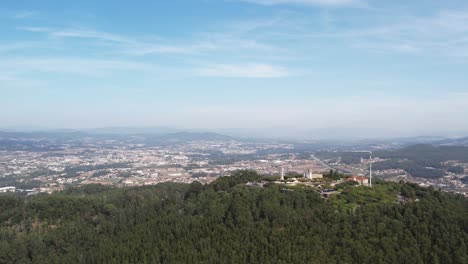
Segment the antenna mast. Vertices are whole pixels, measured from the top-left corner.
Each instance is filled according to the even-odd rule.
[[[370,178],[369,182],[369,186],[372,187],[372,152],[368,152],[370,153],[370,159],[369,172]]]

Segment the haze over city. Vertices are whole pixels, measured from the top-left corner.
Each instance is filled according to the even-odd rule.
[[[468,94],[466,70],[468,66],[468,3],[464,1],[382,1],[360,0],[238,0],[147,1],[137,4],[126,1],[81,1],[74,3],[59,1],[6,1],[0,3],[0,93],[0,128],[14,130],[83,129],[105,127],[165,127],[223,132],[234,135],[241,129],[245,134],[270,136],[355,137],[436,136],[465,136],[468,131]]]

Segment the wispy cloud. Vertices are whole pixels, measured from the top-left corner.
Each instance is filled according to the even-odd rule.
[[[144,41],[129,37],[117,34],[106,32],[87,29],[77,29],[71,28],[59,29],[44,27],[23,27],[19,29],[31,32],[38,33],[44,33],[51,38],[58,38],[62,39],[73,38],[89,39],[89,40],[112,43],[117,45],[115,52],[133,55],[164,54],[183,54],[194,53],[202,47],[198,45],[185,45],[156,43],[153,41]]]
[[[39,14],[37,13],[39,12],[27,10],[25,11],[21,11],[16,13],[13,17],[13,18],[18,19],[22,19],[31,18]]]
[[[67,28],[61,29],[46,27],[22,27],[18,29],[34,33],[41,33],[45,34],[52,39],[61,39],[76,38],[87,39],[95,42],[90,42],[91,45],[104,43],[113,44],[114,50],[107,50],[107,52],[113,51],[116,53],[138,56],[156,54],[208,54],[214,52],[237,52],[244,51],[244,54],[250,51],[275,52],[277,53],[281,50],[273,46],[260,42],[250,35],[250,30],[241,30],[229,28],[219,32],[201,33],[195,33],[182,40],[158,38],[143,36],[133,37],[89,29],[85,29]]]
[[[441,54],[448,56],[464,57],[468,56],[468,11],[441,11],[432,16],[407,16],[391,14],[392,19],[387,15],[372,24],[374,18],[367,13],[362,15],[367,23],[361,24],[346,18],[335,17],[331,11],[314,17],[300,15],[286,12],[274,17],[252,20],[245,20],[223,24],[216,27],[212,31],[194,32],[180,39],[157,37],[149,35],[134,36],[85,28],[21,27],[25,31],[44,34],[52,40],[57,39],[84,39],[88,45],[99,45],[104,48],[106,54],[129,55],[136,59],[140,56],[167,54],[166,55],[183,55],[183,63],[196,61],[194,71],[203,76],[262,78],[284,77],[292,74],[283,67],[274,66],[277,62],[293,61],[311,57],[308,44],[318,45],[327,44],[332,40],[339,39],[342,45],[373,52],[434,55]],[[348,5],[362,2],[350,0],[245,0],[262,4],[280,4],[285,3],[331,5]],[[345,27],[335,27],[334,23],[349,25]],[[5,46],[2,50],[7,50],[17,48]],[[261,61],[265,63],[247,63],[251,61]]]
[[[218,77],[237,78],[272,78],[285,77],[291,75],[289,71],[282,67],[266,64],[251,63],[244,65],[237,65],[221,64],[213,65],[202,68],[197,73],[202,76]]]
[[[437,12],[433,15],[424,16],[406,15],[396,12],[381,13],[377,18],[368,13],[362,14],[362,19],[367,22],[363,24],[347,18],[341,18],[328,13],[326,18],[328,25],[322,28],[316,26],[318,21],[292,18],[290,23],[295,23],[295,27],[290,26],[290,30],[285,29],[275,30],[273,26],[263,33],[272,37],[302,41],[299,43],[321,41],[325,43],[339,39],[342,44],[351,47],[363,49],[374,52],[414,54],[450,56],[457,57],[465,57],[468,53],[468,10],[447,10]],[[348,26],[333,26],[334,23]]]
[[[264,5],[272,5],[289,4],[304,5],[327,6],[331,7],[356,6],[364,6],[363,2],[359,0],[241,0],[239,1],[247,2]]]
[[[50,37],[59,38],[78,38],[93,39],[105,41],[109,41],[123,43],[128,43],[132,41],[124,37],[118,35],[105,32],[83,29],[57,29],[45,27],[22,27],[23,30],[31,32],[44,33],[48,34]]]
[[[365,30],[356,29],[349,32],[348,36],[343,36],[354,39],[358,46],[364,47],[369,49],[405,53],[420,53],[428,55],[438,54],[452,56],[458,56],[468,52],[468,14],[468,9],[461,11],[442,11],[433,16],[427,17],[420,17],[412,16],[399,18],[398,22]]]
[[[18,57],[10,59],[2,60],[0,63],[0,70],[3,71],[7,70],[12,71],[18,74],[29,73],[49,73],[72,74],[91,76],[99,76],[105,74],[118,74],[119,71],[152,71],[156,69],[156,66],[143,63],[120,60],[89,59],[83,58],[25,58]]]
[[[210,48],[200,43],[176,44],[156,43],[148,42],[136,41],[122,48],[121,52],[130,55],[141,56],[145,55],[158,54],[197,54]]]
[[[34,42],[14,42],[16,43],[0,44],[0,53],[7,52],[11,52],[17,50],[21,50],[37,46],[40,43]]]
[[[9,75],[3,74],[1,75],[0,76],[0,81],[13,81],[18,79],[14,77]]]
[[[45,34],[49,39],[45,41],[52,41],[56,39],[73,39],[78,38],[88,40],[89,45],[105,45],[107,54],[113,54],[117,56],[130,55],[134,58],[126,57],[120,60],[105,60],[85,57],[80,59],[55,57],[49,58],[19,58],[12,62],[18,69],[39,72],[56,72],[64,74],[97,75],[106,74],[114,70],[126,69],[131,70],[135,69],[150,71],[158,66],[146,63],[138,63],[140,56],[155,54],[192,55],[192,59],[184,59],[193,62],[178,67],[183,69],[179,74],[184,74],[203,76],[239,78],[276,78],[291,75],[285,68],[264,63],[242,63],[242,57],[249,57],[255,61],[260,58],[259,54],[271,53],[280,56],[281,49],[257,41],[255,38],[250,38],[250,30],[240,30],[217,32],[209,34],[201,33],[195,34],[188,39],[182,40],[167,39],[146,36],[134,37],[88,29],[78,29],[70,28],[60,29],[48,27],[23,27],[19,29],[30,32]],[[222,63],[213,64],[209,61],[215,58],[219,61],[235,59],[240,64]],[[217,55],[240,54],[229,59]],[[194,60],[193,55],[199,56]]]

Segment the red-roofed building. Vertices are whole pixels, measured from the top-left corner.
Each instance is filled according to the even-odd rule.
[[[346,181],[354,181],[359,183],[359,185],[369,186],[369,182],[368,178],[360,176],[352,176],[347,178],[346,177]]]

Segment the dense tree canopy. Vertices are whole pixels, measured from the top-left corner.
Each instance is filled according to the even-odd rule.
[[[240,172],[230,177],[221,178],[212,184],[204,186],[197,182],[190,184],[165,183],[154,186],[119,189],[95,185],[69,189],[60,193],[25,198],[8,195],[0,196],[0,263],[468,263],[468,201],[463,197],[406,184],[377,182],[375,188],[346,186],[340,195],[324,200],[315,190],[304,188],[289,188],[271,183],[263,188],[245,186],[246,182],[261,179],[255,172]]]

